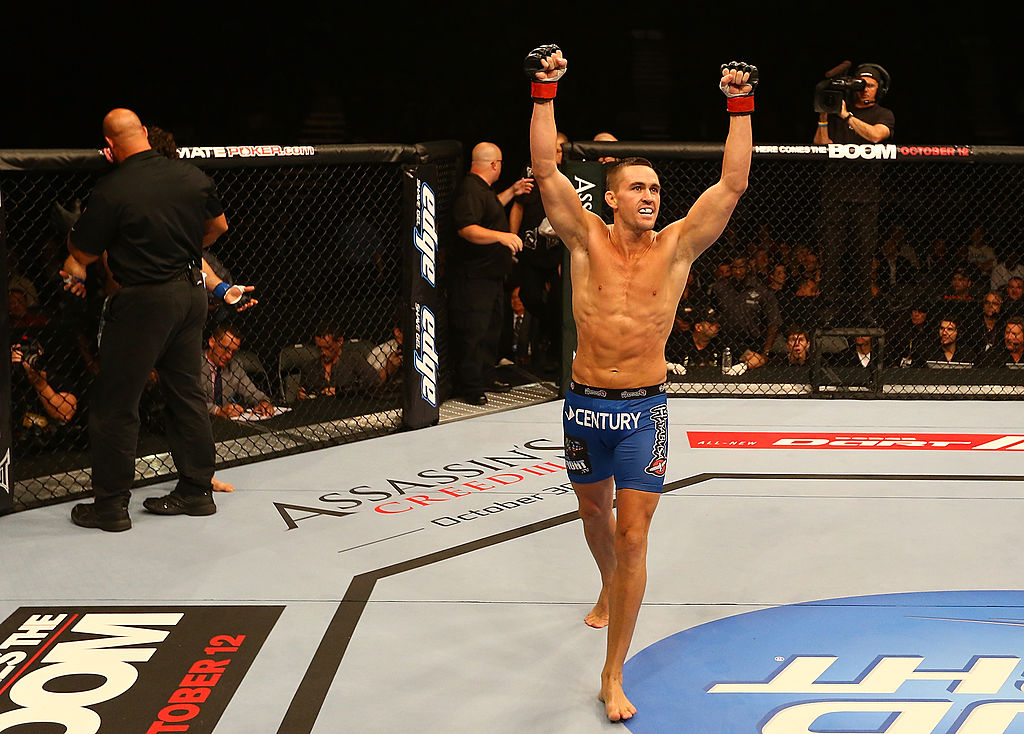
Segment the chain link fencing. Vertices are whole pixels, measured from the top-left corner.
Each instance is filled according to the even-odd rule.
[[[450,201],[462,170],[461,144],[450,140],[414,145],[358,145],[293,148],[181,148],[178,156],[192,160],[215,181],[230,228],[205,254],[214,272],[227,283],[254,285],[257,304],[239,311],[210,296],[206,349],[236,347],[230,359],[242,366],[251,384],[240,400],[245,408],[266,398],[277,414],[263,420],[249,412],[241,419],[212,416],[219,468],[390,433],[402,427],[405,381],[402,328],[410,300],[404,281],[403,178],[409,168],[429,163],[436,169],[437,239],[450,238]],[[113,288],[101,263],[89,267],[86,299],[66,293],[59,271],[66,254],[66,234],[92,187],[109,166],[97,151],[0,151],[0,195],[5,216],[11,344],[11,449],[10,488],[16,510],[90,493],[88,438],[89,391],[98,368],[97,336],[105,297]],[[141,403],[136,484],[167,480],[174,472],[165,434],[167,420],[158,377],[155,373]],[[323,369],[322,356],[339,341],[353,378],[336,396],[305,389]],[[443,374],[448,369],[443,323],[437,338]]]
[[[1023,149],[987,146],[901,146],[756,145],[748,188],[723,235],[694,264],[667,348],[673,394],[788,395],[955,398],[1024,397],[1024,361],[1020,357],[1021,321],[1024,316],[1024,222],[1018,214],[1024,204]],[[649,159],[663,184],[659,228],[685,215],[698,196],[720,176],[723,146],[663,143],[574,142],[567,157],[578,162],[633,155]]]

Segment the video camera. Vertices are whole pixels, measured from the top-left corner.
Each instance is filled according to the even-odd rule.
[[[870,76],[878,81],[878,91],[876,95],[876,101],[880,101],[888,90],[890,83],[890,76],[884,68],[876,64],[870,63],[858,65],[852,75],[836,76],[823,80],[816,85],[814,97],[814,111],[818,113],[831,114],[836,114],[840,113],[844,99],[849,107],[856,93],[866,88],[866,82],[860,76]]]

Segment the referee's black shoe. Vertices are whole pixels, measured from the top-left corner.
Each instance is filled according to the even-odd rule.
[[[179,493],[175,490],[164,496],[148,498],[142,503],[146,510],[153,513],[163,515],[178,515],[203,516],[215,514],[217,509],[212,496],[205,494],[191,495]]]
[[[72,509],[71,516],[72,522],[80,527],[95,528],[110,532],[117,532],[129,530],[132,524],[128,511],[128,500],[113,506],[98,508],[95,503],[84,503],[75,505]]]

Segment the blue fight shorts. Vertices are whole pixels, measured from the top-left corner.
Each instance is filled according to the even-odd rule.
[[[666,384],[644,388],[622,389],[595,388],[571,381],[564,401],[563,422],[566,466],[570,480],[577,483],[592,483],[614,476],[616,487],[660,493],[663,488],[668,452],[668,418]]]

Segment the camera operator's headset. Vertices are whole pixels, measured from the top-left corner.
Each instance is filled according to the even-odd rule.
[[[856,67],[853,73],[855,77],[867,75],[875,79],[878,84],[878,90],[876,94],[876,101],[880,102],[888,91],[891,83],[891,78],[889,74],[882,66],[872,63],[862,63]]]

